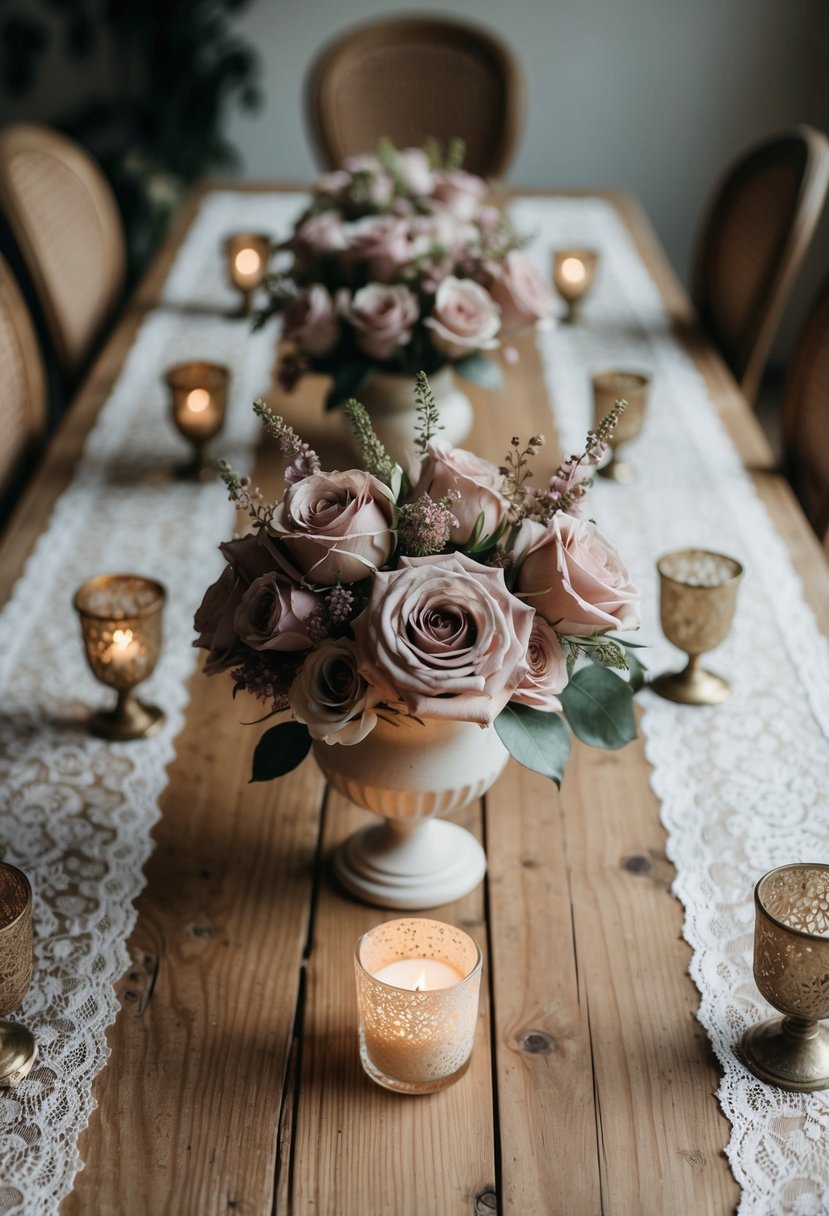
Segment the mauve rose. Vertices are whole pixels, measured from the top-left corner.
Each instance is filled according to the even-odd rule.
[[[485,567],[460,553],[401,560],[399,569],[375,573],[368,607],[352,622],[358,649],[358,670],[388,701],[402,701],[414,716],[491,723],[505,705],[528,671],[525,658],[534,612],[507,591],[502,570]]]
[[[553,312],[553,297],[551,289],[528,258],[518,251],[511,251],[498,268],[489,289],[502,314],[502,336],[510,335],[551,317]]]
[[[316,607],[316,597],[311,593],[295,587],[274,571],[258,577],[245,591],[234,615],[234,628],[241,641],[253,649],[291,651],[306,649],[312,645],[308,632],[308,619]]]
[[[360,469],[342,472],[316,473],[289,487],[269,526],[271,533],[280,539],[307,578],[316,583],[330,585],[339,581],[348,583],[367,578],[373,569],[384,564],[392,550],[394,539],[390,529],[393,517],[394,500],[390,490],[374,476]]]
[[[568,682],[567,662],[556,631],[536,612],[526,655],[529,670],[512,697],[512,701],[530,706],[543,711],[559,711],[563,708],[556,695],[564,689]]]
[[[320,284],[313,284],[294,299],[286,310],[284,316],[283,334],[284,338],[294,341],[302,351],[314,357],[324,357],[336,346],[340,338],[341,322],[334,301],[326,288]]]
[[[462,170],[446,170],[435,173],[434,197],[461,219],[467,220],[475,217],[482,201],[488,191],[487,183],[481,178]]]
[[[368,268],[368,276],[372,281],[385,283],[399,276],[400,268],[410,260],[412,255],[407,222],[398,216],[367,216],[345,226],[345,244],[342,259],[344,267],[356,263],[365,263]]]
[[[260,531],[223,543],[219,547],[227,563],[219,579],[208,588],[195,615],[194,625],[200,636],[192,644],[210,651],[204,670],[210,676],[241,661],[240,643],[234,624],[235,615],[244,594],[255,580],[279,568],[281,564],[280,557],[266,533]]]
[[[347,246],[345,227],[339,211],[325,211],[304,221],[296,230],[286,245],[294,254],[297,269],[301,271],[314,266],[324,257],[330,257],[343,251]]]
[[[638,627],[640,619],[640,597],[617,551],[591,522],[577,519],[560,512],[554,516],[549,527],[530,521],[522,524],[512,552],[520,563],[516,588],[527,600],[560,634],[582,636]]]
[[[406,287],[401,285],[389,286],[382,284],[370,283],[357,291],[348,303],[343,304],[343,316],[354,328],[358,347],[373,360],[384,361],[391,359],[400,346],[405,345],[411,340],[413,326],[419,317],[419,306],[416,296]]]
[[[318,644],[305,660],[290,690],[289,700],[295,719],[306,725],[312,738],[331,744],[353,745],[365,738],[376,725],[377,715],[371,711],[380,700],[379,693],[358,673],[355,644],[348,639],[327,639]]]
[[[462,499],[452,504],[452,513],[458,521],[458,527],[452,529],[450,538],[453,543],[463,545],[469,540],[480,513],[484,515],[482,536],[492,535],[505,518],[509,510],[509,503],[500,490],[504,479],[497,467],[474,453],[458,448],[454,448],[445,439],[430,439],[418,469],[412,471],[413,487],[409,501],[415,501],[425,492],[434,500],[439,500],[452,490],[459,490]]]
[[[423,197],[432,194],[435,182],[435,177],[427,154],[423,149],[414,147],[404,149],[398,153],[395,167],[397,175],[405,189],[417,196]]]
[[[477,350],[492,349],[499,345],[496,336],[500,327],[500,312],[489,294],[482,286],[470,279],[461,279],[449,274],[439,284],[435,298],[432,316],[425,320],[424,325],[431,329],[433,345],[452,360]]]

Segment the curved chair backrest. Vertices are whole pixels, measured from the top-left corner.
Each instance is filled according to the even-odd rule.
[[[783,414],[783,437],[786,471],[812,525],[825,547],[829,542],[829,279],[824,284],[809,314],[793,355],[786,390]]]
[[[747,399],[753,403],[778,321],[819,219],[829,182],[829,141],[821,132],[801,125],[750,150],[727,173],[715,195],[697,245],[693,295],[701,322],[733,371]]]
[[[0,202],[40,303],[61,369],[66,379],[76,378],[121,294],[125,269],[125,246],[122,222],[111,190],[99,167],[78,144],[53,129],[34,124],[14,124],[0,131]]]
[[[46,395],[42,359],[35,332],[20,290],[5,260],[0,257],[0,365],[2,369],[3,389],[0,395],[0,501],[16,486],[44,430],[46,419]]]
[[[513,157],[523,124],[524,80],[515,57],[496,37],[478,28],[453,20],[409,17],[378,21],[347,32],[325,48],[312,66],[307,81],[307,112],[312,135],[324,166],[334,168],[348,155],[374,151],[380,138],[387,136],[399,147],[418,146],[432,136],[444,147],[454,135],[466,142],[465,169],[486,176],[502,176]]]

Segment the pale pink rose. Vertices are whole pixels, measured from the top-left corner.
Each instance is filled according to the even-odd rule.
[[[337,199],[345,192],[350,185],[352,180],[351,174],[345,170],[340,169],[320,176],[314,184],[313,189],[315,195],[319,197]]]
[[[295,342],[302,351],[314,357],[323,357],[335,347],[340,340],[341,322],[334,301],[326,288],[320,284],[313,284],[294,299],[284,313],[283,337]]]
[[[339,253],[346,248],[345,226],[339,212],[331,210],[323,212],[304,221],[295,231],[287,246],[293,252],[297,268],[303,270],[316,264],[322,259]]]
[[[290,690],[289,699],[294,718],[307,726],[311,737],[332,744],[354,745],[366,737],[376,725],[377,717],[372,708],[380,701],[379,693],[357,672],[356,645],[349,639],[328,639],[319,643],[305,660]]]
[[[241,641],[255,650],[269,650],[290,651],[307,649],[312,645],[307,622],[317,605],[316,596],[295,586],[283,577],[274,572],[261,575],[246,590],[234,614],[234,628]]]
[[[459,218],[466,220],[475,217],[488,191],[487,183],[481,178],[462,170],[446,170],[435,173],[435,181],[433,196]]]
[[[235,615],[245,593],[254,581],[283,567],[284,563],[274,545],[265,532],[260,531],[223,543],[219,547],[227,563],[220,577],[207,590],[195,615],[194,626],[200,635],[193,644],[210,651],[204,671],[210,676],[240,662],[243,656],[234,622]]]
[[[268,530],[279,539],[308,580],[321,584],[348,583],[367,578],[374,568],[384,564],[392,550],[394,539],[390,529],[393,518],[394,500],[390,490],[374,476],[361,470],[350,470],[345,472],[315,473],[289,487],[275,512]]]
[[[379,207],[389,206],[395,193],[392,180],[382,168],[378,158],[370,154],[358,154],[345,159],[342,166],[352,177],[348,192],[352,201],[359,204],[369,204]]]
[[[407,221],[399,217],[387,215],[383,216],[367,216],[345,226],[345,247],[342,257],[343,265],[363,263],[368,267],[369,278],[376,282],[388,282],[398,276],[401,267],[412,259]]]
[[[466,226],[461,224],[450,211],[436,211],[425,215],[418,215],[411,220],[410,228],[413,256],[423,257],[430,254],[437,257],[442,253],[455,251],[464,238]]]
[[[502,314],[502,336],[510,335],[542,321],[547,321],[553,314],[554,305],[552,291],[529,259],[519,251],[511,251],[498,268],[489,289]]]
[[[402,558],[398,569],[374,574],[369,605],[353,622],[360,672],[389,702],[402,701],[415,716],[491,723],[523,680],[527,670],[525,658],[534,612],[507,591],[502,570],[484,567],[461,553],[421,558]]]
[[[555,630],[536,612],[526,654],[529,670],[511,700],[544,711],[559,711],[563,708],[556,695],[564,689],[568,682],[567,661]]]
[[[424,197],[431,194],[435,183],[434,174],[427,155],[423,149],[414,147],[405,149],[398,153],[395,167],[397,176],[406,190],[413,195]]]
[[[522,524],[513,551],[520,564],[516,589],[560,634],[582,636],[638,627],[640,619],[640,597],[617,551],[602,535],[593,523],[560,512],[554,516],[549,527],[528,520]]]
[[[404,346],[411,340],[413,327],[419,317],[419,304],[416,296],[405,286],[369,283],[355,293],[351,300],[343,305],[343,316],[355,328],[357,345],[369,358],[381,361],[391,359],[400,346]]]
[[[489,294],[482,286],[470,279],[461,279],[449,274],[439,284],[435,298],[433,315],[424,321],[424,325],[431,329],[433,345],[452,360],[478,350],[492,349],[498,346],[497,336],[500,326],[500,312]]]
[[[479,516],[483,513],[484,519],[482,536],[492,535],[507,516],[509,503],[501,491],[503,476],[495,465],[471,452],[453,447],[444,439],[430,439],[419,467],[412,475],[413,488],[409,499],[414,502],[425,492],[436,502],[452,490],[460,491],[461,500],[452,503],[452,513],[458,521],[458,527],[452,529],[450,538],[453,543],[463,545],[469,540]]]

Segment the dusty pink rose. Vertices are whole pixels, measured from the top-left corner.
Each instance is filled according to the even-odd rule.
[[[380,699],[378,691],[370,685],[358,671],[355,644],[349,639],[327,639],[318,644],[305,660],[290,690],[289,700],[295,719],[306,725],[312,738],[335,744],[353,745],[365,738],[376,725],[377,716],[372,710]]]
[[[234,624],[235,615],[245,593],[256,580],[281,568],[282,563],[275,547],[264,532],[257,532],[223,543],[219,547],[227,563],[220,577],[207,590],[195,615],[194,625],[199,635],[193,645],[210,650],[205,666],[205,672],[209,675],[222,671],[239,662],[242,656],[239,639]]]
[[[563,708],[556,695],[564,689],[568,682],[567,662],[560,642],[555,630],[536,612],[526,656],[529,669],[523,680],[512,697],[513,701],[544,711],[559,711]]]
[[[303,352],[314,357],[324,357],[336,346],[340,338],[341,322],[334,301],[326,288],[320,284],[314,284],[296,296],[284,313],[283,337],[295,342]]]
[[[481,178],[462,170],[444,170],[436,173],[433,196],[459,218],[466,220],[474,218],[488,191],[487,183]]]
[[[436,502],[452,490],[460,491],[461,499],[452,503],[452,513],[458,521],[458,527],[452,529],[450,540],[461,546],[469,540],[480,514],[484,515],[482,536],[492,535],[505,518],[510,506],[501,491],[503,477],[496,466],[471,452],[453,447],[445,440],[438,438],[429,441],[419,468],[412,476],[413,486],[411,501],[415,501],[425,492]]]
[[[322,259],[339,253],[346,248],[345,226],[339,212],[331,210],[311,217],[299,225],[286,247],[293,252],[297,269],[304,270],[315,265]]]
[[[386,283],[397,277],[401,267],[412,259],[408,226],[405,220],[396,216],[386,215],[382,216],[367,216],[345,226],[345,245],[342,257],[344,265],[363,263],[368,266],[368,276],[373,282]]]
[[[269,526],[272,534],[279,539],[308,580],[321,584],[348,583],[367,578],[373,569],[386,561],[393,546],[392,524],[394,500],[390,490],[375,477],[361,470],[352,470],[344,472],[316,473],[289,487]]]
[[[340,197],[349,186],[352,179],[351,174],[342,169],[340,169],[321,175],[314,184],[314,194],[320,197],[336,199]]]
[[[527,669],[525,658],[534,612],[507,591],[502,570],[484,567],[460,553],[421,558],[402,558],[398,570],[375,573],[368,606],[353,622],[361,673],[389,702],[402,701],[413,715],[429,718],[447,718],[484,724],[491,723],[523,680]]]
[[[497,334],[500,327],[500,312],[489,294],[482,286],[470,279],[461,279],[449,274],[439,284],[435,298],[433,314],[423,322],[432,332],[432,341],[436,348],[453,360],[477,350],[492,349],[498,346]]]
[[[517,590],[560,634],[582,636],[638,627],[640,619],[640,597],[617,551],[591,522],[579,520],[567,514],[555,514],[549,527],[526,520],[522,525],[513,551],[520,562]]]
[[[553,297],[551,289],[528,258],[518,251],[511,251],[498,268],[496,275],[489,289],[502,314],[502,336],[512,334],[551,317],[553,313]]]
[[[260,575],[245,591],[234,615],[234,628],[241,641],[255,650],[295,651],[309,648],[312,643],[308,631],[308,619],[316,607],[316,597],[311,593],[298,588],[276,572]]]
[[[411,339],[413,326],[419,317],[419,305],[416,297],[407,287],[400,285],[390,286],[374,283],[370,283],[357,291],[343,309],[343,316],[355,328],[357,345],[369,358],[381,361],[391,359],[400,346],[406,345]]]
[[[395,169],[396,174],[404,188],[413,195],[423,197],[431,194],[435,183],[434,174],[430,164],[428,156],[423,149],[414,147],[404,149],[397,154]]]

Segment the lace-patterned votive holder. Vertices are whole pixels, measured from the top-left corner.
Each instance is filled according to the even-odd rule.
[[[240,315],[247,316],[251,313],[254,294],[264,280],[268,272],[272,243],[270,235],[260,233],[240,233],[229,236],[225,242],[228,275],[231,283],[241,292],[243,297]]]
[[[583,248],[568,248],[553,251],[553,278],[555,287],[559,295],[568,306],[563,321],[569,323],[575,320],[579,306],[591,289],[600,255],[595,250]]]
[[[759,1078],[787,1090],[806,1092],[829,1088],[829,1029],[818,1024],[819,1020],[829,1018],[829,864],[797,863],[775,868],[759,880],[755,889],[754,978],[763,997],[784,1015],[750,1027],[742,1038],[742,1054],[749,1069]]]
[[[205,462],[205,449],[207,444],[223,427],[226,415],[230,372],[225,365],[204,361],[191,361],[171,366],[165,373],[165,380],[170,391],[171,416],[176,429],[192,445],[194,452],[192,460],[176,470],[181,476],[199,479],[207,470]]]
[[[0,862],[0,1018],[4,1018],[19,1007],[31,983],[33,964],[32,893],[28,879],[20,870],[9,864]],[[30,1031],[16,1023],[0,1021],[0,1086],[7,1087],[15,1085],[27,1075],[35,1061],[37,1053],[35,1041]]]
[[[468,934],[450,925],[424,918],[407,918],[386,922],[365,933],[358,941],[355,956],[361,1062],[367,1075],[381,1086],[401,1093],[426,1094],[444,1089],[459,1079],[468,1067],[477,1025],[482,957],[479,948]]]
[[[97,712],[89,722],[90,733],[114,741],[126,741],[156,734],[165,718],[161,708],[144,704],[135,697],[133,689],[151,675],[159,657],[162,635],[162,609],[167,594],[159,582],[133,574],[100,575],[86,583],[75,593],[74,604],[80,618],[87,662],[96,679],[117,691],[117,701],[113,710]]]

